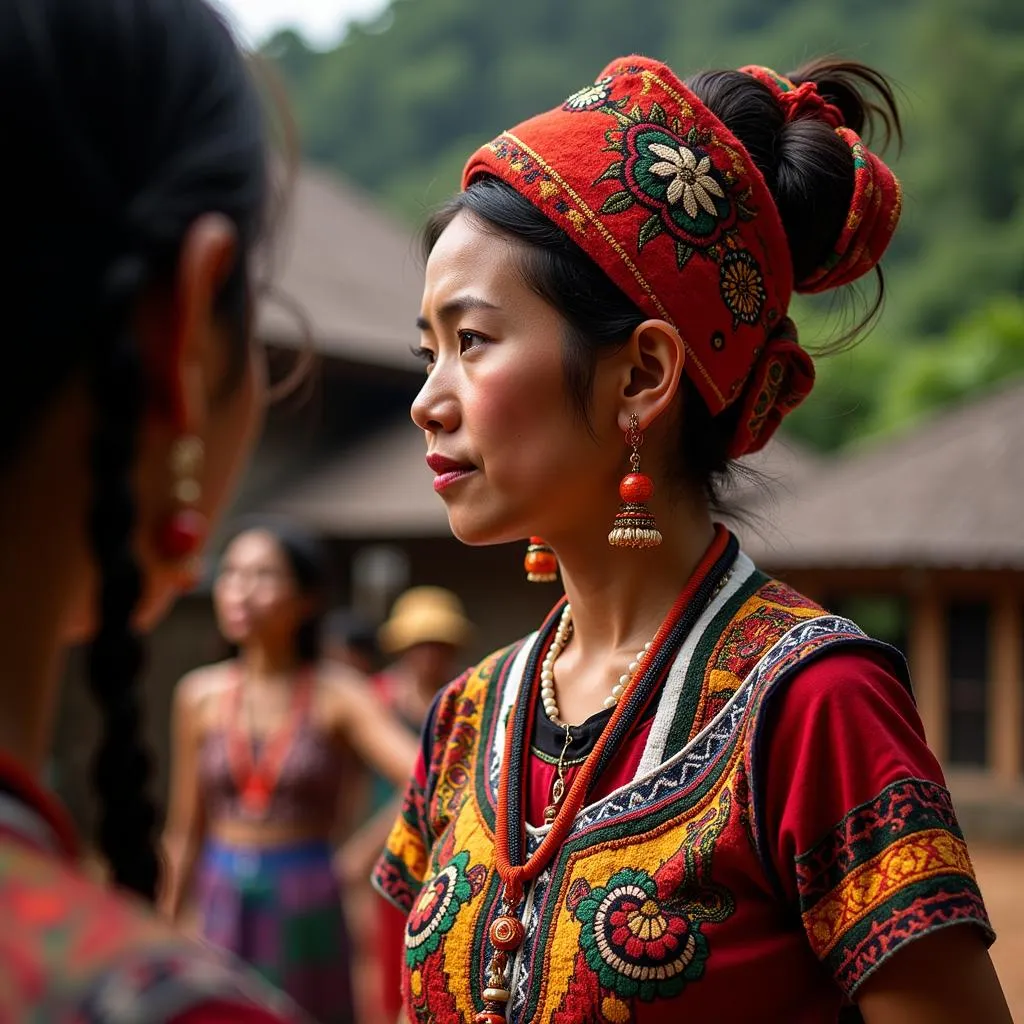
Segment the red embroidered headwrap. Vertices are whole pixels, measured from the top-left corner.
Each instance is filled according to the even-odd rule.
[[[508,183],[562,228],[648,316],[669,322],[679,331],[687,351],[686,370],[714,415],[741,400],[740,420],[730,448],[731,458],[759,450],[785,417],[812,389],[815,369],[786,313],[795,284],[787,239],[769,188],[744,147],[665,64],[632,55],[612,62],[593,85],[580,90],[558,107],[509,130],[471,156],[463,173],[463,189],[486,174]]]

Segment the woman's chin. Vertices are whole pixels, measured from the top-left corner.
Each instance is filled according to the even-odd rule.
[[[492,520],[476,514],[460,514],[455,510],[449,509],[449,523],[452,534],[460,542],[468,546],[491,546],[514,541],[523,537],[521,532],[508,529]]]

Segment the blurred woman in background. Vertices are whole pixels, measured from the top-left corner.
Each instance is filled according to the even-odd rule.
[[[197,900],[201,932],[209,941],[242,957],[324,1024],[345,1024],[353,1019],[348,939],[333,861],[340,805],[357,757],[398,785],[408,777],[416,742],[387,716],[358,674],[321,659],[321,630],[329,586],[325,554],[310,537],[279,522],[245,529],[227,544],[213,590],[219,630],[238,652],[231,660],[193,671],[180,682],[174,699],[171,796],[166,836],[170,875],[164,906],[171,919],[180,919],[197,859]]]

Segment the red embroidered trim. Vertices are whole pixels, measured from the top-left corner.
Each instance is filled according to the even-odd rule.
[[[718,524],[714,540],[658,630],[651,647],[643,658],[593,749],[576,775],[548,833],[536,851],[520,866],[511,865],[509,852],[508,785],[512,761],[527,756],[525,751],[514,749],[514,730],[510,721],[506,731],[505,748],[500,774],[496,824],[495,849],[496,869],[504,885],[506,899],[513,907],[521,898],[523,885],[536,878],[553,858],[564,841],[589,791],[596,765],[600,760],[611,735],[626,709],[647,665],[663,646],[676,621],[690,603],[704,579],[724,553],[730,538],[728,531]],[[532,716],[537,706],[540,681],[538,674],[530,682],[530,691],[525,701],[518,702],[522,713]],[[513,826],[521,830],[524,823],[520,821]],[[532,732],[528,722],[526,736]]]
[[[0,784],[41,817],[52,831],[62,855],[71,860],[77,859],[79,852],[79,844],[76,830],[68,813],[53,795],[47,792],[24,766],[8,753],[0,750]]]

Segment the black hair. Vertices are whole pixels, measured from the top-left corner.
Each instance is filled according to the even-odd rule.
[[[11,463],[40,418],[74,378],[89,381],[96,411],[92,455],[94,495],[89,527],[99,578],[98,622],[88,658],[89,684],[102,716],[102,733],[93,771],[98,797],[97,841],[115,883],[152,900],[157,888],[156,813],[148,792],[152,767],[141,733],[138,685],[144,653],[131,621],[143,585],[133,551],[135,508],[131,477],[147,382],[132,320],[142,292],[168,283],[188,228],[203,213],[221,212],[237,230],[240,256],[218,296],[218,313],[229,327],[233,384],[244,368],[250,303],[248,259],[261,231],[267,188],[264,123],[258,96],[243,58],[224,23],[203,0],[9,0],[0,7],[0,118],[10,150],[0,165],[0,191],[6,198],[4,233],[17,256],[2,278],[7,332],[20,349],[19,379],[0,405],[0,463]]]
[[[244,534],[255,532],[265,533],[272,537],[284,556],[300,593],[312,600],[313,610],[300,624],[295,637],[295,654],[303,665],[315,664],[322,656],[324,626],[327,611],[331,579],[329,556],[321,540],[308,531],[289,521],[277,518],[261,517],[247,519],[236,526],[231,535],[228,544]]]
[[[568,393],[575,410],[586,423],[598,356],[621,346],[647,317],[561,228],[509,185],[493,177],[482,177],[437,209],[425,224],[421,241],[428,256],[445,229],[462,210],[472,214],[485,225],[526,245],[517,259],[517,269],[528,286],[561,314],[566,323],[563,363]],[[743,143],[771,189],[788,238],[796,281],[802,279],[820,264],[839,238],[853,195],[853,159],[850,149],[822,119],[804,118],[788,122],[770,90],[753,76],[734,70],[700,72],[686,81],[689,88]],[[702,490],[713,507],[721,511],[720,488],[730,469],[728,450],[737,427],[742,402],[737,401],[714,417],[692,382],[684,375],[681,386],[680,448],[667,467],[669,480]],[[860,134],[879,124],[888,140],[900,137],[901,129],[892,88],[882,74],[857,62],[825,59],[806,64],[789,76],[796,84],[814,80],[823,98],[841,108],[846,125]],[[847,337],[859,332],[880,310],[884,288],[879,266],[877,298],[869,312]]]

